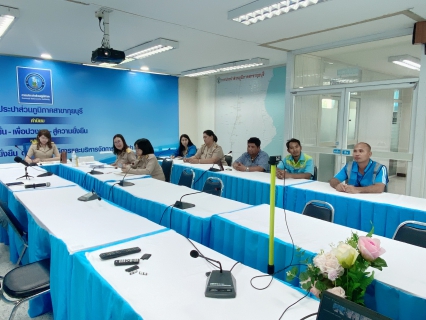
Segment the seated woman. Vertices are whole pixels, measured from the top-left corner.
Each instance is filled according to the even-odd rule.
[[[115,166],[120,166],[123,164],[131,164],[135,162],[136,160],[136,156],[134,152],[129,148],[124,138],[121,134],[116,134],[113,138],[113,152],[116,156],[116,161],[110,165]]]
[[[137,140],[134,145],[136,150],[137,158],[136,162],[130,166],[123,164],[122,172],[134,174],[142,174],[151,175],[155,179],[165,181],[165,177],[162,169],[158,162],[156,157],[154,154],[154,150],[149,140],[144,138]]]
[[[224,158],[224,154],[222,149],[216,142],[218,141],[217,137],[212,130],[204,130],[203,135],[204,144],[200,148],[195,155],[191,157],[183,160],[187,162],[194,164],[214,164],[220,161],[222,162],[222,165],[227,166],[227,164]]]
[[[180,137],[180,144],[174,155],[171,156],[171,158],[185,158],[194,156],[196,154],[197,150],[196,146],[193,144],[191,140],[187,134],[182,134]]]
[[[28,151],[26,156],[25,161],[29,163],[34,163],[54,161],[59,161],[60,157],[59,151],[57,147],[51,140],[51,135],[49,131],[44,129],[38,131],[37,138],[36,137],[37,142],[34,142],[30,147]],[[34,155],[35,159],[31,159]]]

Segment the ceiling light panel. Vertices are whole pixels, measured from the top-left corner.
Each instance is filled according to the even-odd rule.
[[[9,7],[0,5],[0,38],[3,36],[10,27],[14,20],[19,17],[19,10],[16,8]]]
[[[393,56],[388,58],[388,61],[401,66],[411,69],[415,70],[420,71],[421,64],[420,63],[420,59],[417,58],[409,55],[401,55],[399,56]]]
[[[157,54],[174,49],[179,48],[179,43],[176,41],[160,38],[155,40],[142,44],[132,48],[125,51],[126,58],[141,59]]]
[[[283,1],[271,0],[257,0],[241,7],[232,10],[228,12],[228,19],[234,21],[239,22],[245,25],[249,25],[268,19],[275,17],[310,6],[323,2],[330,1],[328,0],[287,0]]]
[[[252,59],[233,62],[207,67],[196,69],[185,71],[181,73],[182,76],[195,77],[209,75],[216,73],[226,72],[236,70],[256,67],[268,65],[269,61],[268,59],[258,58]]]

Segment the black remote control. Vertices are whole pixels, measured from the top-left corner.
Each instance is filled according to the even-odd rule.
[[[25,184],[22,182],[14,182],[10,183],[6,183],[6,186],[11,186]]]
[[[123,259],[119,260],[115,260],[114,263],[115,266],[130,265],[140,264],[139,263],[140,259]]]
[[[125,270],[126,272],[130,272],[138,269],[140,268],[136,265],[133,266],[126,269]]]
[[[112,259],[115,258],[131,254],[136,253],[141,251],[142,250],[138,247],[134,247],[130,248],[119,250],[108,252],[102,253],[99,255],[102,260]]]

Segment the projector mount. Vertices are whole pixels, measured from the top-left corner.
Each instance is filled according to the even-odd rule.
[[[104,34],[101,45],[102,48],[106,48],[109,49],[110,47],[109,23],[109,14],[114,11],[113,10],[109,8],[105,7],[101,7],[98,11],[95,12],[95,17],[97,17],[99,21],[99,24],[103,19],[103,24],[104,28],[103,32]]]

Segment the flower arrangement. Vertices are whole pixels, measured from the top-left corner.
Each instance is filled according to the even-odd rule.
[[[325,290],[364,306],[364,297],[367,287],[374,279],[374,271],[366,272],[367,268],[372,267],[382,271],[382,267],[387,267],[386,261],[379,257],[386,251],[380,245],[380,240],[372,238],[373,229],[365,236],[359,236],[355,233],[344,242],[339,243],[337,247],[332,246],[331,251],[327,252],[322,251],[313,258],[312,263],[307,263],[306,270],[300,273],[299,278],[301,287],[310,292],[319,298],[321,294]],[[298,267],[293,267],[287,274],[287,281],[291,281],[298,276]]]

